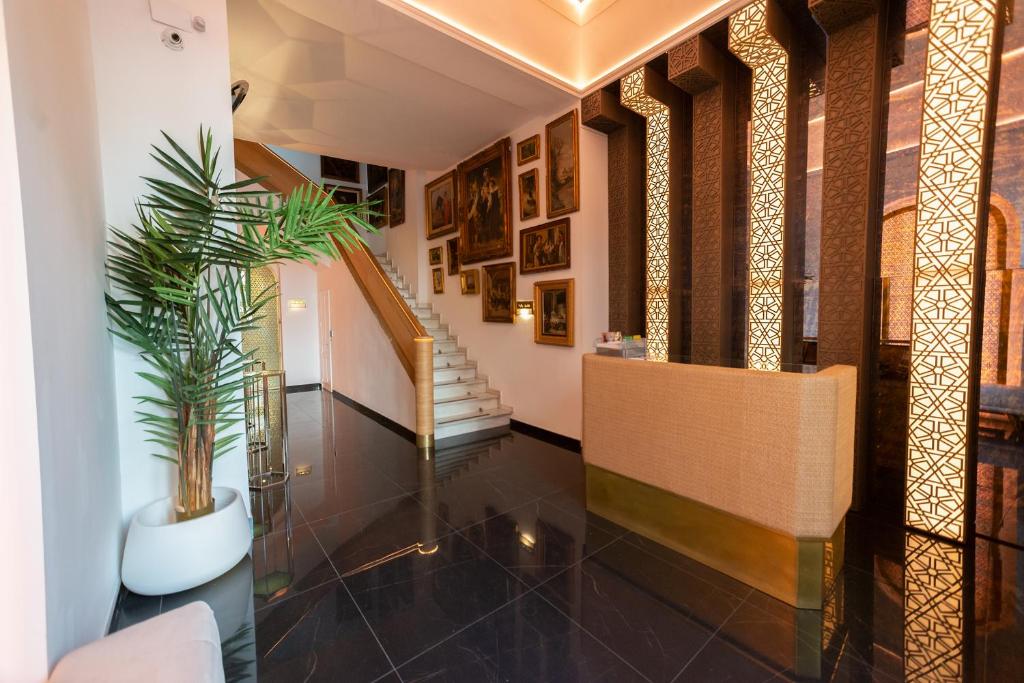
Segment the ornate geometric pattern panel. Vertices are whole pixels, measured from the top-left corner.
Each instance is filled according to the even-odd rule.
[[[767,30],[767,0],[758,0],[729,17],[729,49],[752,70],[752,95],[750,177],[750,220],[749,243],[747,363],[750,368],[774,371],[781,370],[786,167],[786,132],[789,55]]]
[[[883,284],[882,317],[881,338],[886,341],[900,341],[909,342],[910,338],[913,297],[913,256],[916,225],[916,207],[910,206],[887,215],[883,220],[880,274]]]
[[[904,600],[904,676],[906,681],[962,681],[964,673],[964,553],[960,547],[907,532],[905,539]]]
[[[875,127],[872,118],[878,16],[871,14],[829,34],[827,62],[823,166],[817,361],[820,368],[840,363],[861,367],[865,333],[869,311],[863,296],[866,266],[871,252],[868,242],[871,175],[870,162]],[[827,0],[814,5],[824,10],[838,4]]]
[[[669,299],[669,131],[670,115],[668,106],[645,93],[645,68],[641,67],[622,78],[620,96],[623,105],[646,118],[647,167],[646,172],[646,192],[647,204],[646,227],[646,325],[648,360],[668,361]]]
[[[275,296],[263,307],[263,315],[256,327],[242,332],[242,352],[256,350],[255,361],[264,363],[267,371],[282,371],[282,357],[279,290],[276,276],[271,268],[265,266],[252,270],[250,276],[250,291],[252,296],[257,296],[269,287],[275,287]],[[268,399],[270,439],[270,454],[281,454],[283,450],[283,426],[281,416],[281,394],[273,385]],[[272,462],[273,466],[280,466],[283,462]],[[256,370],[264,369],[263,365],[256,365]]]
[[[692,362],[700,364],[716,364],[722,361],[720,341],[726,316],[722,311],[723,263],[722,245],[723,233],[723,205],[722,201],[723,145],[722,86],[716,86],[693,96],[693,166],[692,273],[692,326],[691,349]]]
[[[974,278],[989,103],[989,91],[997,24],[998,0],[932,0],[929,30],[918,182],[917,223],[915,245],[905,521],[909,526],[961,541],[965,536],[965,480],[967,463],[968,393],[971,350]]]

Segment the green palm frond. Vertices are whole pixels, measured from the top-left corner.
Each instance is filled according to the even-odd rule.
[[[285,261],[315,262],[340,258],[340,249],[352,250],[364,243],[360,231],[377,232],[366,220],[372,213],[368,204],[338,205],[314,183],[298,187],[285,197],[260,188],[259,178],[222,184],[211,132],[200,128],[196,158],[165,133],[163,146],[154,146],[150,156],[165,173],[163,177],[144,177],[149,191],[137,203],[137,221],[128,230],[111,228],[106,272],[112,291],[105,296],[112,333],[138,349],[147,369],[137,372],[153,391],[139,398],[138,419],[160,458],[176,461],[173,455],[191,426],[213,426],[216,435],[242,420],[243,373],[252,366],[254,352],[243,352],[239,343],[241,333],[257,326],[277,294],[274,287],[255,293],[249,289],[249,273],[257,268]],[[213,446],[215,456],[231,446],[242,435],[235,433],[217,438]],[[193,409],[213,405],[213,410]]]

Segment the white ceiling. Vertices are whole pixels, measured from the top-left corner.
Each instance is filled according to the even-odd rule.
[[[573,104],[574,96],[462,41],[373,0],[228,0],[228,9],[232,78],[250,81],[249,95],[235,114],[235,134],[240,137],[320,154],[327,154],[395,167],[439,170],[449,167],[529,119]]]
[[[540,0],[545,4],[577,24],[582,26],[617,0]]]

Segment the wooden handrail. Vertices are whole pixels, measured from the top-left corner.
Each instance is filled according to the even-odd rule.
[[[414,384],[416,392],[417,416],[416,425],[417,441],[433,447],[433,392],[432,339],[367,246],[361,244],[350,251],[339,245],[340,252],[353,277],[390,340],[405,370]],[[313,182],[265,145],[235,138],[234,143],[235,167],[251,178],[264,177],[260,184],[268,190],[286,195],[299,186]]]

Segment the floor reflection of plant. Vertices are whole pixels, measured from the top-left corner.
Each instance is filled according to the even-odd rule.
[[[256,680],[255,635],[254,627],[250,625],[243,625],[231,636],[222,642],[222,656],[226,683],[237,683]]]

